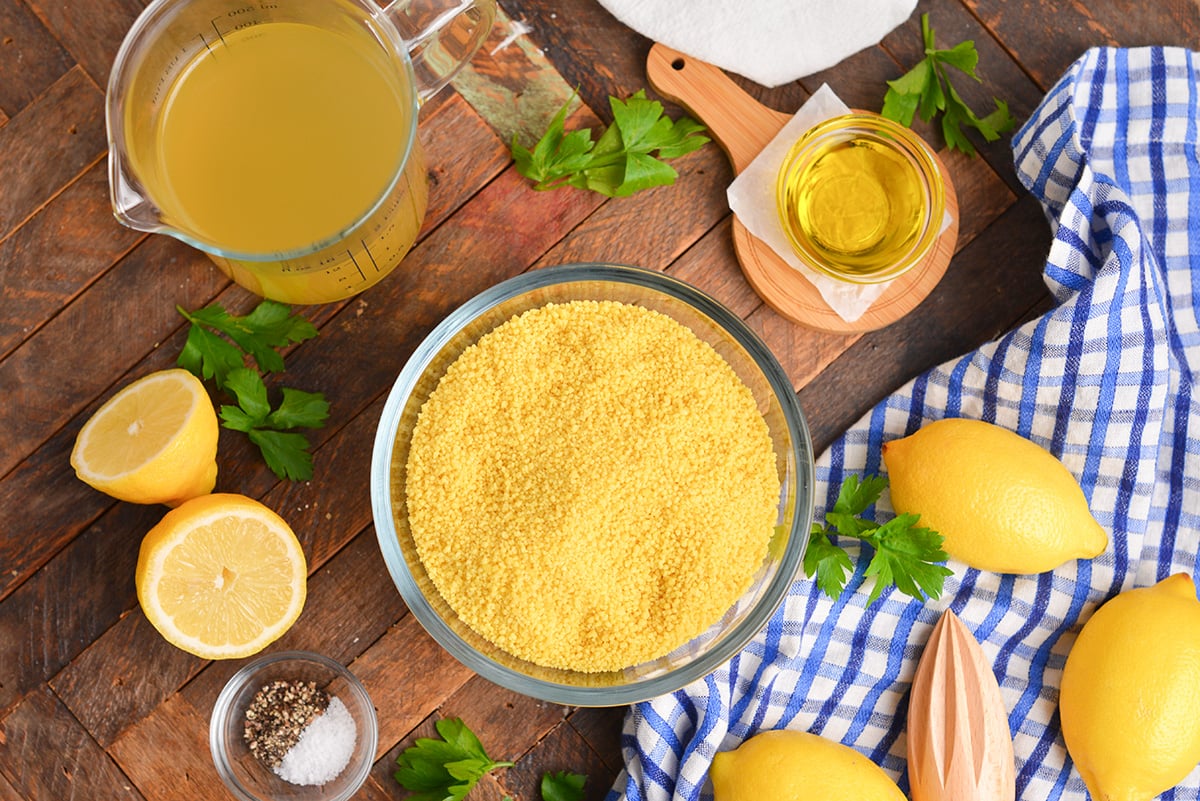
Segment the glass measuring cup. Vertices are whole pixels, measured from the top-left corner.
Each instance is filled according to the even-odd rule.
[[[392,271],[415,242],[426,210],[428,194],[425,158],[416,135],[418,105],[443,87],[471,57],[492,28],[496,0],[399,0],[382,9],[369,0],[154,0],[137,19],[118,52],[107,90],[110,192],[116,218],[133,229],[171,235],[207,253],[222,271],[251,292],[286,303],[309,304],[335,301],[363,291]]]

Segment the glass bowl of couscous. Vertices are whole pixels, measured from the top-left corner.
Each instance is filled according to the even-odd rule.
[[[374,446],[371,482],[373,511],[382,557],[403,599],[430,635],[465,665],[501,686],[545,701],[582,706],[625,705],[675,690],[713,671],[740,650],[770,620],[802,563],[813,511],[812,441],[789,379],[763,342],[732,312],[694,287],[658,272],[611,264],[573,264],[531,271],[490,288],[458,308],[430,333],[404,365],[385,404]]]

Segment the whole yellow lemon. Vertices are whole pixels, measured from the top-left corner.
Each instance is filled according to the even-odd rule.
[[[1074,476],[1047,450],[1013,432],[993,424],[976,420],[952,418],[929,423],[910,436],[884,443],[883,450],[893,505],[898,514],[920,514],[920,524],[937,531],[945,538],[943,549],[956,559],[978,569],[1002,573],[1033,574],[1051,570],[1073,559],[1095,557],[1107,548],[1107,534],[1090,513],[1087,500]]]
[[[883,770],[854,749],[811,733],[788,730],[773,730],[759,733],[744,742],[736,750],[718,753],[714,758],[710,771],[716,801],[879,801],[906,801],[905,796]]]
[[[1200,605],[1192,578],[1185,574],[1172,575],[1154,586],[1124,591],[1100,607],[1086,623],[1067,657],[1061,682],[1060,705],[1061,725],[1068,750],[1094,801],[1147,801],[1182,781],[1200,761]]]

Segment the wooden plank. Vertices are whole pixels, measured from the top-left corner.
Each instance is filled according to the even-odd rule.
[[[867,334],[799,392],[798,398],[808,420],[818,454],[893,388],[897,388],[926,368],[958,356],[1012,328],[1034,308],[1046,309],[1050,298],[1040,276],[1050,237],[1039,203],[1027,195],[960,253],[936,292],[905,319],[884,330]],[[1029,235],[1040,227],[1045,233],[1041,238]]]
[[[120,226],[113,217],[109,199],[106,162],[100,161],[0,244],[0,264],[4,264],[3,304],[0,308],[0,360],[65,306],[91,281],[118,260],[145,235]]]
[[[22,0],[0,0],[0,75],[7,76],[0,84],[0,110],[11,117],[32,102],[73,66],[73,61]]]
[[[895,61],[883,48],[876,46],[865,48],[832,67],[800,79],[800,83],[811,93],[816,91],[823,83],[828,84],[845,104],[851,108],[876,112],[880,111],[887,88],[886,81],[899,75]]]
[[[107,392],[130,364],[135,364],[179,328],[182,321],[175,309],[176,303],[190,309],[204,304],[227,282],[203,255],[168,237],[149,237],[78,299],[0,363],[0,385],[5,387],[11,401],[0,410],[0,475],[9,470],[50,437],[96,397]],[[55,371],[46,371],[47,364],[55,364]]]
[[[727,214],[725,188],[733,177],[727,161],[715,144],[710,143],[699,150],[670,162],[680,174],[675,184],[641,191],[629,197],[609,199],[536,262],[535,267],[576,262],[613,262],[661,270],[677,258]],[[571,188],[553,190],[553,192],[579,194],[587,191]],[[693,213],[681,214],[678,209],[690,209]]]
[[[458,94],[443,89],[448,98],[433,112],[427,115],[423,109],[418,132],[425,149],[430,189],[429,204],[422,230],[422,238],[439,226],[481,188],[507,167],[511,160],[507,145],[467,102]]]
[[[129,729],[108,748],[109,752],[121,768],[148,799],[163,801],[227,798],[228,794],[214,766],[208,744],[208,712],[195,709],[182,696],[174,695]]]
[[[629,707],[609,707],[607,708],[580,708],[573,711],[568,719],[569,723],[598,755],[604,761],[610,775],[615,777],[624,766],[621,748],[621,737],[624,721],[629,711]]]
[[[379,748],[376,758],[388,752],[434,710],[441,702],[469,680],[475,674],[455,659],[429,636],[412,615],[406,615],[382,638],[349,666],[364,685],[377,709],[384,713],[379,716]]]
[[[109,629],[49,681],[51,687],[75,717],[101,746],[108,747],[128,727],[143,719],[208,663],[166,643],[138,609],[134,609]]]
[[[112,64],[122,41],[145,4],[134,0],[106,0],[102,3],[66,4],[49,0],[26,0],[50,31],[99,86],[106,86]]]
[[[5,237],[49,198],[100,157],[106,147],[102,93],[79,68],[73,68],[57,81],[36,101],[14,116],[0,130],[0,184],[5,190],[0,195],[0,238]]]
[[[137,800],[143,798],[103,750],[94,742],[52,694],[44,687],[31,694],[0,723],[0,772],[22,796],[32,799],[72,799],[83,795],[93,798]]]
[[[59,671],[62,667],[136,602],[133,580],[138,548],[143,534],[162,516],[163,508],[119,504],[97,524],[72,541],[70,545],[0,603],[0,711],[11,706],[27,693]]]
[[[564,723],[556,728],[539,743],[538,747],[521,758],[514,767],[506,771],[500,779],[506,791],[519,801],[536,801],[541,798],[540,783],[544,773],[566,771],[583,774],[588,777],[584,787],[584,798],[588,801],[602,801],[616,778],[616,774],[587,743],[574,728]]]
[[[570,709],[560,705],[537,700],[508,690],[479,676],[475,676],[441,704],[436,718],[461,718],[480,739],[490,757],[496,760],[514,761],[538,745],[544,736],[563,722]],[[512,721],[520,721],[520,726],[514,726]]]
[[[1195,49],[1200,39],[1200,6],[1193,0],[1170,0],[1131,7],[1127,0],[1093,0],[1087,5],[1097,19],[1102,20],[1124,48],[1153,45],[1172,45]]]
[[[666,269],[669,274],[692,285],[715,298],[740,317],[745,318],[763,302],[744,277],[737,260],[733,245],[732,232],[733,215],[727,214],[714,228],[709,231]]]
[[[993,35],[1032,78],[1043,92],[1049,90],[1069,65],[1089,47],[1119,44],[1108,25],[1109,19],[1099,16],[1093,4],[1006,3],[1001,0],[962,0],[967,7]],[[1137,11],[1126,9],[1122,14],[1139,17],[1146,12],[1139,7]]]
[[[467,65],[452,82],[456,91],[492,125],[505,143],[511,142],[514,134],[529,148],[541,137],[554,115],[573,96],[573,90],[552,67],[541,52],[502,9],[498,8],[497,18],[490,35]]]
[[[0,801],[26,801],[23,797],[1,773],[0,776]]]

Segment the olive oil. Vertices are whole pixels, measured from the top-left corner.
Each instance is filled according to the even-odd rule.
[[[825,272],[849,281],[870,282],[892,274],[912,261],[936,238],[936,226],[941,220],[941,183],[904,144],[888,133],[870,130],[856,119],[860,114],[830,121],[799,140],[781,172],[778,195],[779,213],[787,236],[802,259]]]

